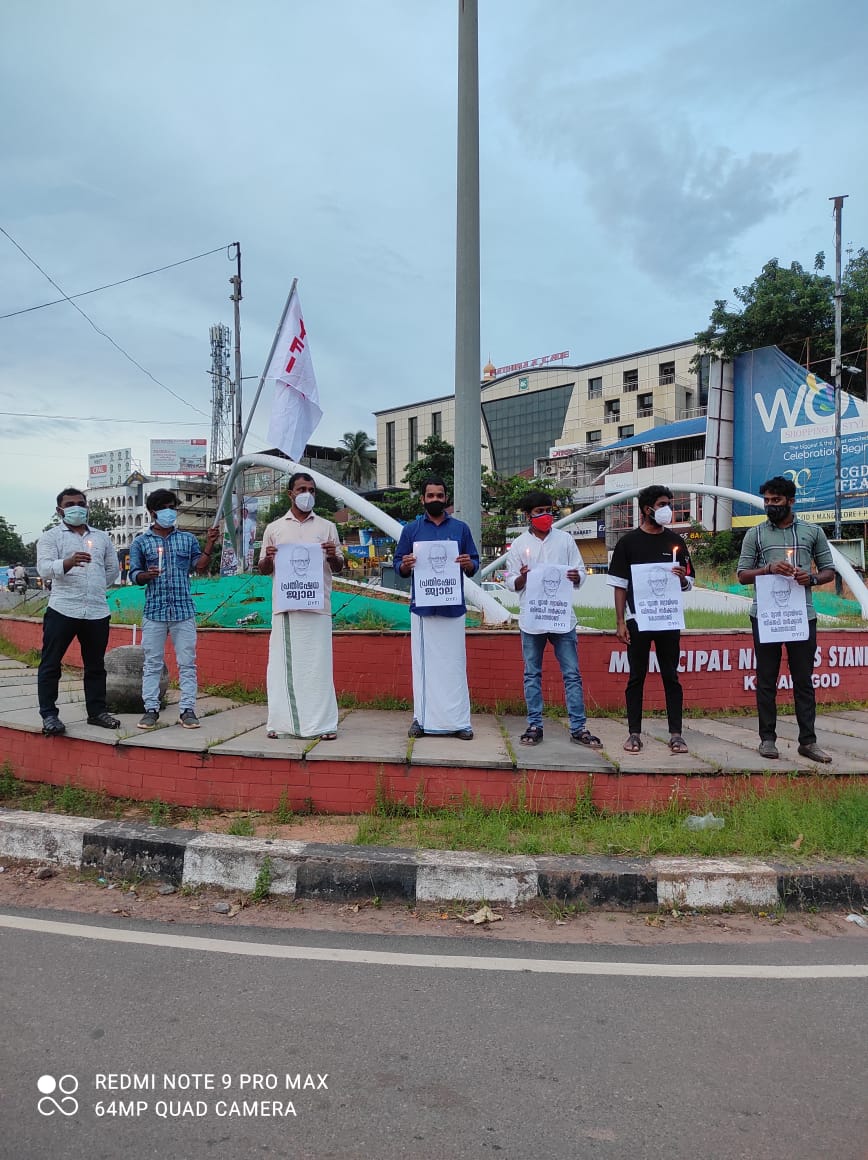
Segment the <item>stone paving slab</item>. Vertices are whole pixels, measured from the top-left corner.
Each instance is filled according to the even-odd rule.
[[[151,749],[171,749],[187,752],[202,752],[230,738],[254,729],[262,724],[265,713],[265,706],[258,704],[246,704],[201,717],[201,729],[186,729],[177,724],[149,732],[139,732],[137,737],[125,738],[118,743],[123,746]],[[204,699],[202,706],[204,712]]]
[[[474,739],[468,742],[449,736],[427,736],[413,740],[410,764],[417,765],[497,768],[515,768],[495,717],[485,715],[473,715],[471,723],[474,733]],[[412,719],[409,715],[405,715],[408,729]]]
[[[844,714],[818,713],[816,720],[816,727],[818,732],[840,734],[852,738],[860,738],[864,743],[862,752],[868,753],[868,722],[864,717],[850,718]]]
[[[28,666],[23,662],[18,661],[11,658],[0,656],[0,671],[7,670],[22,669],[26,669]]]
[[[309,747],[314,744],[311,740],[290,737],[268,738],[266,724],[262,725],[220,744],[214,745],[209,749],[210,753],[232,756],[256,758],[271,758],[280,760],[293,759],[297,760],[302,758]]]
[[[19,670],[0,670],[0,692],[4,688],[27,684],[35,684],[37,679],[37,671],[33,669],[25,669]]]
[[[664,722],[660,722],[662,741],[657,736],[658,722],[652,718],[644,720],[642,738],[644,748],[638,753],[628,753],[622,748],[629,734],[624,721],[608,718],[590,719],[587,726],[603,741],[603,754],[625,774],[708,774],[716,772],[716,766],[703,760],[690,752],[684,755],[675,755],[670,752],[667,745],[669,734]]]
[[[336,760],[349,762],[378,761],[393,763],[405,763],[411,742],[406,734],[409,726],[407,712],[359,710],[352,710],[339,725],[337,739],[333,741],[318,741],[307,751],[306,756],[309,761]],[[474,744],[454,742],[465,746]]]
[[[39,701],[35,687],[31,690],[17,690],[15,695],[0,698],[0,711],[4,712],[22,709],[33,708],[38,710]],[[84,701],[84,693],[81,687],[76,688],[72,686],[62,687],[58,691],[58,705],[80,701]]]
[[[520,738],[526,727],[526,718],[505,716],[500,718],[508,733],[518,768],[532,770],[544,769],[583,772],[615,772],[615,768],[600,750],[593,750],[571,741],[566,724],[559,719],[544,719],[544,740],[535,746],[521,745]],[[589,727],[595,735],[598,731],[589,723]]]
[[[753,719],[745,719],[745,728],[715,720],[690,719],[689,727],[683,733],[692,751],[694,744],[702,756],[720,764],[722,770],[729,773],[750,772],[767,772],[780,773],[793,772],[804,773],[813,770],[813,765],[800,756],[794,746],[784,745],[780,748],[781,760],[771,761],[761,757],[758,752],[759,740]],[[719,750],[723,750],[723,760],[720,759]]]
[[[868,772],[868,761],[866,761],[866,742],[861,738],[835,733],[823,729],[819,718],[817,724],[818,745],[833,757],[831,765],[807,762],[808,768],[818,769],[822,772],[850,772],[863,773]],[[783,743],[796,747],[798,743],[798,725],[794,718],[779,718],[777,722],[778,743],[779,749]]]
[[[20,708],[9,711],[0,712],[0,725],[31,733],[41,733],[42,725],[37,706]],[[83,700],[64,703],[60,697],[58,706],[62,722],[68,726],[73,723],[86,720],[87,712]]]

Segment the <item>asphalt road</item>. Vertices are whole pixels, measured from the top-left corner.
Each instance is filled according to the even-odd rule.
[[[868,939],[863,933],[816,943],[638,947],[450,940],[312,931],[128,922],[48,911],[7,911],[0,915],[0,960],[3,972],[0,1051],[0,1156],[9,1160],[272,1157],[453,1160],[600,1157],[622,1160],[867,1160],[866,1065]]]

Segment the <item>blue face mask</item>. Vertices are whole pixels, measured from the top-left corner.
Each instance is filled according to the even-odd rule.
[[[157,524],[162,528],[168,529],[172,528],[176,525],[178,514],[176,510],[169,508],[155,512],[155,519]]]
[[[72,506],[62,510],[62,518],[69,526],[81,526],[85,524],[87,520],[87,507],[83,506]]]

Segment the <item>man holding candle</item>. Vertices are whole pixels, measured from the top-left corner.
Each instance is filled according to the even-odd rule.
[[[571,609],[571,628],[566,632],[547,632],[531,625],[524,615],[527,577],[531,568],[556,565],[568,568],[566,575],[577,590],[588,576],[581,555],[572,534],[553,527],[554,518],[552,497],[543,491],[531,491],[523,497],[519,506],[528,516],[529,530],[518,535],[507,554],[505,565],[505,583],[510,590],[518,592],[520,607],[519,623],[524,664],[524,687],[528,724],[520,739],[522,745],[535,745],[543,740],[542,662],[546,644],[550,642],[562,674],[571,738],[575,743],[595,749],[601,748],[601,741],[587,729],[582,680],[578,662],[575,616]]]
[[[309,550],[295,553],[296,575],[317,573],[322,579],[322,607],[283,611],[273,609],[266,679],[268,702],[267,734],[272,740],[284,735],[328,741],[337,737],[338,709],[334,685],[331,606],[332,573],[341,573],[344,563],[336,526],[313,512],[316,502],[316,485],[312,476],[297,471],[289,479],[290,508],[286,515],[270,523],[264,531],[258,571],[266,575],[274,575],[278,551],[285,546],[310,545]],[[275,575],[272,591],[277,592],[278,580]]]
[[[190,572],[204,573],[209,567],[215,544],[220,534],[218,526],[208,529],[204,551],[193,534],[176,529],[178,498],[174,492],[160,488],[149,494],[145,504],[152,521],[151,528],[134,539],[130,548],[130,581],[147,587],[142,624],[142,644],[144,652],[142,687],[144,714],[138,724],[139,729],[152,729],[158,724],[160,703],[160,684],[167,636],[171,638],[178,666],[180,690],[179,723],[185,728],[198,728],[200,724],[195,712],[197,689],[195,608],[193,604],[190,585]]]
[[[107,711],[105,655],[109,637],[110,618],[106,590],[117,579],[120,571],[116,552],[108,535],[88,524],[87,499],[81,490],[69,487],[57,496],[56,514],[60,522],[42,534],[37,544],[37,569],[44,582],[51,582],[51,593],[43,621],[43,645],[37,680],[39,709],[43,722],[42,732],[47,736],[59,736],[66,731],[58,713],[57,700],[62,659],[74,638],[79,641],[84,671],[83,680],[88,723],[113,730],[121,723]]]
[[[407,735],[418,739],[426,734],[449,735],[465,741],[472,740],[470,700],[466,669],[465,604],[463,592],[463,576],[473,576],[479,568],[479,556],[469,526],[447,511],[449,497],[444,479],[433,475],[423,482],[420,497],[424,512],[403,529],[394,554],[394,567],[403,578],[413,575],[417,562],[414,545],[424,541],[449,541],[457,545],[457,553],[452,562],[460,568],[461,602],[440,605],[418,603],[415,576],[411,596],[411,647],[414,717]]]
[[[642,751],[641,727],[644,685],[648,670],[652,642],[663,682],[670,736],[669,747],[672,754],[687,754],[687,746],[682,736],[683,693],[677,672],[680,654],[680,630],[639,631],[637,627],[631,567],[642,564],[660,564],[679,576],[682,592],[693,588],[693,568],[687,548],[682,538],[668,528],[673,518],[671,489],[660,485],[649,485],[638,496],[639,526],[622,537],[614,548],[607,581],[614,588],[617,639],[626,644],[630,674],[625,694],[628,723],[628,737],[623,747],[628,754]]]
[[[789,478],[776,476],[763,483],[758,491],[764,500],[766,520],[749,528],[744,538],[737,566],[738,581],[749,586],[761,575],[772,575],[791,578],[805,590],[809,631],[808,640],[786,642],[796,716],[799,728],[798,753],[817,763],[829,763],[832,757],[818,746],[815,729],[816,701],[812,678],[816,647],[816,613],[813,606],[812,591],[815,586],[831,582],[835,575],[830,547],[821,527],[799,520],[792,511],[797,488]],[[755,648],[756,664],[756,696],[761,756],[771,759],[780,758],[776,742],[776,694],[782,656],[782,642],[759,642],[756,599],[750,611]]]

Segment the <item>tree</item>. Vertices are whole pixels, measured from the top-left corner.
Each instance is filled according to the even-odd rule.
[[[121,524],[122,520],[116,513],[112,511],[105,500],[93,500],[88,505],[88,521],[89,525],[100,530],[109,531]]]
[[[815,258],[813,271],[806,270],[797,261],[784,268],[775,258],[768,261],[751,284],[732,290],[740,308],[730,309],[727,300],[717,299],[710,315],[710,326],[696,335],[699,354],[694,360],[694,370],[702,354],[709,354],[721,360],[730,360],[740,353],[767,345],[776,345],[795,361],[803,363],[808,361],[827,377],[834,348],[834,279],[824,273],[825,256],[821,252]],[[846,362],[865,368],[865,341],[868,322],[868,252],[861,248],[848,261],[842,276],[842,348]]]
[[[371,456],[373,441],[366,432],[360,430],[355,432],[345,432],[338,444],[342,452],[340,461],[343,469],[343,480],[358,489],[374,475],[374,466]]]
[[[407,483],[414,494],[419,495],[425,478],[432,475],[441,477],[445,482],[448,496],[452,499],[454,484],[454,447],[437,435],[432,435],[418,445],[416,460],[408,465],[402,481]]]
[[[21,537],[16,530],[14,525],[9,524],[4,517],[0,515],[0,562],[4,565],[13,565],[19,562],[23,562],[26,554],[25,546]]]
[[[516,523],[520,502],[525,495],[532,491],[543,491],[552,496],[553,501],[556,506],[569,502],[571,494],[570,489],[552,486],[548,480],[537,478],[528,478],[519,475],[506,477],[484,470],[483,475],[483,516],[482,537],[483,547],[492,551],[499,551],[506,544],[506,529]]]

